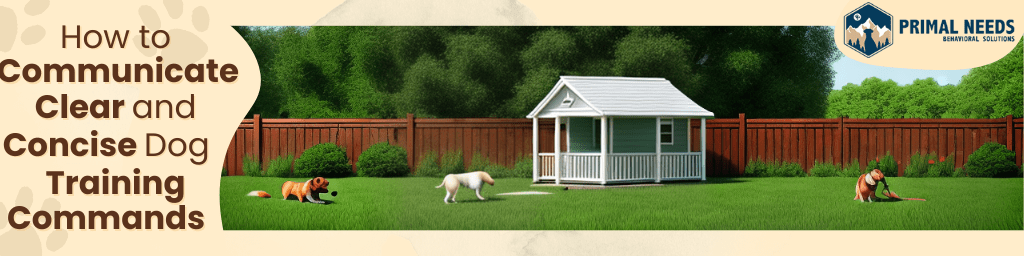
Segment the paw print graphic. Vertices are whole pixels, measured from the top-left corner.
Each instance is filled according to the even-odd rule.
[[[164,44],[166,39],[162,37],[153,37],[153,31],[164,29],[164,22],[161,18],[161,14],[151,6],[143,5],[138,10],[139,16],[147,30],[151,31],[145,38],[148,48],[142,45],[142,35],[138,34],[132,38],[134,46],[145,56],[151,57],[159,53],[163,58],[165,63],[194,63],[206,55],[208,48],[207,44],[198,36],[194,33],[183,29],[165,29],[169,33],[171,40],[166,48],[159,49],[154,46],[152,40],[160,40],[156,43]],[[205,32],[209,27],[210,15],[204,6],[197,6],[191,12],[190,27],[199,32]],[[164,0],[163,3],[166,13],[171,20],[165,22],[174,24],[183,14],[183,4],[181,0]]]
[[[22,230],[12,229],[6,231],[0,235],[0,255],[42,255],[42,248],[44,245],[40,240],[40,230],[31,227]],[[50,251],[56,251],[64,246],[68,238],[68,232],[64,229],[54,230],[50,227],[49,233],[46,237],[45,248]],[[15,205],[20,206],[24,206],[34,213],[31,207],[33,200],[33,192],[27,187],[23,187],[19,192],[15,200]],[[49,198],[44,201],[42,207],[38,210],[43,211],[51,212],[59,210],[61,206],[59,202],[53,198]],[[8,224],[5,218],[0,225],[0,231],[7,229]],[[3,212],[5,217],[9,210],[0,202],[0,212]],[[20,218],[27,218],[23,216]]]
[[[18,17],[15,11],[7,7],[0,6],[0,52],[9,52],[12,48],[16,40],[18,33]],[[43,27],[39,25],[35,25],[27,28],[21,33],[21,40],[24,45],[31,45],[40,42],[46,34]],[[38,15],[44,12],[49,6],[49,0],[30,0],[23,8],[24,13],[30,16]]]

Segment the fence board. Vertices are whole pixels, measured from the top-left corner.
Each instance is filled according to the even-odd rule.
[[[956,167],[962,167],[971,153],[986,142],[1011,143],[1010,148],[1015,152],[1017,164],[1021,164],[1024,119],[1003,118],[995,119],[908,119],[886,120],[859,119],[721,119],[707,120],[708,177],[740,175],[747,161],[757,159],[769,161],[779,160],[799,163],[806,170],[813,166],[814,161],[846,164],[857,158],[863,168],[868,162],[889,152],[893,154],[901,170],[906,167],[911,155],[918,153],[935,153],[941,156],[953,155]],[[298,158],[304,150],[319,143],[332,142],[344,147],[355,171],[355,164],[363,151],[377,142],[385,142],[404,147],[415,144],[414,151],[409,153],[415,166],[426,152],[433,151],[442,154],[447,151],[462,150],[467,167],[474,152],[479,152],[492,162],[510,167],[520,158],[532,154],[532,119],[467,118],[445,119],[412,118],[412,122],[406,119],[260,119],[260,123],[247,118],[241,122],[225,153],[226,158],[223,164],[229,175],[243,175],[243,156],[261,157],[265,162],[280,156],[291,155]],[[554,121],[542,119],[539,125],[539,148],[541,152],[554,152]],[[700,123],[698,119],[690,124],[690,147],[696,152],[700,147]],[[562,129],[562,152],[568,147],[566,130]],[[411,131],[407,130],[410,123],[415,125]]]

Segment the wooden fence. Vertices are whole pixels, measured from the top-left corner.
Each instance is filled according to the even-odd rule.
[[[953,156],[948,160],[955,161],[955,167],[962,167],[970,154],[986,142],[996,142],[1003,144],[1016,153],[1016,164],[1021,165],[1022,145],[1022,130],[1024,126],[1024,119],[1014,119],[1010,116],[994,119],[850,119],[846,118],[828,119],[745,119],[742,113],[739,118],[707,120],[707,169],[709,177],[741,175],[748,159],[781,160],[798,163],[806,170],[810,169],[816,161],[846,165],[856,158],[862,167],[866,166],[868,161],[883,157],[889,151],[898,163],[901,175],[911,156],[916,153],[935,153],[941,156]],[[699,146],[699,122],[691,122],[693,148]]]
[[[961,168],[969,155],[986,142],[996,141],[1016,152],[1016,164],[1021,165],[1023,119],[1011,117],[992,119],[746,119],[740,113],[740,118],[707,120],[707,176],[714,177],[741,175],[748,159],[782,160],[799,163],[807,171],[815,161],[845,164],[857,158],[863,168],[868,161],[892,152],[902,170],[915,152],[934,152],[942,156],[953,154],[951,160]],[[409,164],[414,168],[422,156],[429,151],[441,152],[463,150],[464,164],[468,166],[475,152],[479,152],[493,162],[510,167],[520,158],[530,156],[532,149],[532,119],[471,118],[451,119],[416,118],[410,113],[405,119],[262,119],[257,115],[241,122],[228,149],[224,166],[230,175],[242,175],[242,158],[248,154],[263,163],[284,154],[299,157],[304,150],[320,143],[331,142],[344,147],[353,166],[363,151],[373,144],[384,141],[401,146],[410,152]],[[540,152],[553,152],[553,119],[540,119]],[[699,149],[700,122],[691,122],[691,149]],[[563,130],[561,146],[565,152],[565,135]]]
[[[410,114],[404,119],[263,119],[256,115],[251,119],[246,119],[240,124],[228,149],[224,166],[230,175],[242,175],[242,158],[247,155],[266,163],[278,156],[291,155],[298,159],[304,150],[321,143],[330,142],[345,148],[354,172],[361,153],[372,145],[381,142],[386,142],[403,147],[410,153],[409,164],[414,169],[423,155],[430,151],[441,153],[459,150],[463,152],[464,164],[468,167],[473,155],[478,152],[494,163],[511,167],[519,158],[529,156],[532,152],[532,119],[477,118],[451,119],[417,118]],[[539,140],[542,151],[554,152],[554,120],[541,120],[539,124],[541,131]],[[563,151],[567,143],[562,143]],[[563,141],[566,137],[563,131]]]

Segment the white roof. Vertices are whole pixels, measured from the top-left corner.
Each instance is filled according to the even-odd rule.
[[[695,103],[664,78],[601,77],[561,76],[559,81],[549,93],[526,118],[532,118],[536,117],[547,118],[558,116],[667,116],[690,117],[714,117],[714,114]],[[562,104],[564,100],[575,99],[581,100],[586,104],[574,105],[577,103]]]

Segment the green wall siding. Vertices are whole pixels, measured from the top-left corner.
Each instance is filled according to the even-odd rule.
[[[594,119],[590,117],[568,117],[569,124],[570,148],[570,152],[584,153],[585,152],[600,152],[600,147],[594,141]]]
[[[612,129],[612,136],[614,141],[612,145],[614,153],[652,153],[656,151],[655,144],[655,118],[614,118],[614,119],[614,126]]]
[[[673,145],[662,145],[662,152],[688,152],[689,147],[687,146],[687,142],[688,130],[686,126],[687,124],[687,119],[678,118],[673,118]]]
[[[613,140],[611,144],[610,153],[654,153],[656,139],[656,118],[633,118],[615,117],[613,123],[609,123],[613,134],[609,134],[609,138]],[[590,117],[567,117],[570,140],[570,152],[585,153],[593,153],[600,152],[599,140],[595,143],[594,119]],[[690,152],[687,143],[688,134],[687,119],[679,118],[673,118],[674,141],[672,145],[661,145],[663,152]]]

